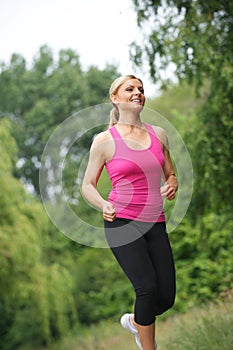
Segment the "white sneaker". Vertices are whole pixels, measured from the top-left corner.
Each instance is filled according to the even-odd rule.
[[[124,328],[130,332],[135,336],[135,339],[136,343],[139,348],[139,349],[143,350],[140,340],[137,330],[136,326],[133,324],[132,320],[133,314],[127,313],[121,317],[121,324],[123,327]]]
[[[133,314],[127,313],[121,317],[121,324],[123,327],[124,328],[130,332],[135,336],[135,340],[137,345],[140,350],[143,350],[143,348],[141,344],[140,338],[136,327],[132,322]],[[155,347],[157,350],[157,344],[155,340]]]

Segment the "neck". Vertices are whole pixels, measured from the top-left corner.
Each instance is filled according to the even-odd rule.
[[[130,113],[120,113],[119,120],[118,119],[118,124],[125,124],[133,126],[142,127],[143,124],[140,117],[140,114]]]

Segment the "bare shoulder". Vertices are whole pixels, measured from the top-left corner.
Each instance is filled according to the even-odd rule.
[[[95,147],[103,145],[103,146],[107,144],[105,143],[111,141],[111,135],[109,131],[107,130],[102,132],[101,132],[95,136],[92,144],[92,147]]]
[[[156,126],[152,125],[153,128],[156,134],[160,141],[163,145],[168,146],[168,140],[167,135],[164,129],[158,126]]]
[[[110,132],[107,130],[96,135],[93,141],[91,148],[91,154],[95,157],[99,159],[102,159],[104,163],[108,162],[112,157],[114,153],[114,142]]]

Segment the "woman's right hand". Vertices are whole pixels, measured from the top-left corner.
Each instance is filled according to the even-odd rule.
[[[112,203],[106,201],[103,206],[103,217],[106,221],[110,221],[110,222],[114,221],[114,220],[116,216],[116,211]]]

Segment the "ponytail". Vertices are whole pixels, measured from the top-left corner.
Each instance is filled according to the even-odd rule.
[[[111,127],[117,124],[119,119],[119,111],[116,105],[114,104],[113,103],[113,107],[111,111],[110,112],[110,120],[109,127]]]

